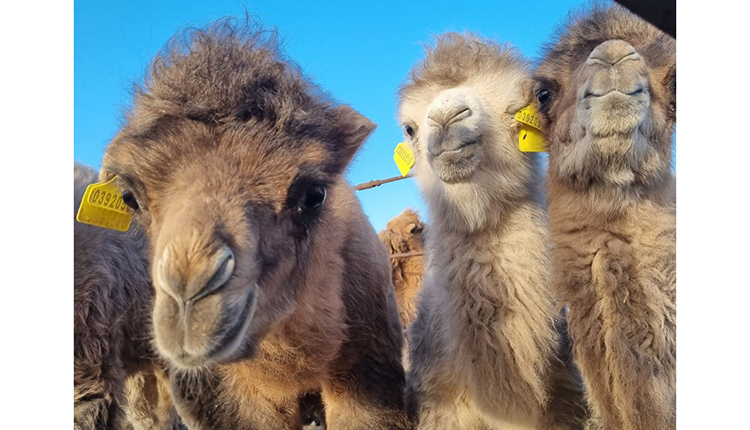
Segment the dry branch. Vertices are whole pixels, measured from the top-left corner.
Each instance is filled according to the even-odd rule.
[[[413,252],[403,253],[394,254],[390,255],[390,258],[404,258],[416,256],[420,256],[424,254],[424,251],[417,251]]]
[[[393,182],[411,177],[411,174],[405,176],[398,176],[384,179],[380,180],[375,180],[362,183],[355,186],[354,189],[356,191],[363,190],[376,187],[381,185],[387,183]]]

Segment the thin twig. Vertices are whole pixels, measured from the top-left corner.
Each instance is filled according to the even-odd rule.
[[[376,187],[381,185],[387,183],[393,182],[411,177],[411,173],[406,176],[398,176],[380,180],[375,180],[362,183],[355,186],[354,189],[356,191],[368,189]]]
[[[422,256],[424,253],[424,251],[416,251],[414,252],[402,253],[396,254],[392,254],[391,253],[390,258],[404,258],[416,256]]]

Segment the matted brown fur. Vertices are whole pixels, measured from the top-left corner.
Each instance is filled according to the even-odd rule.
[[[179,420],[174,411],[159,360],[150,343],[150,308],[153,295],[144,254],[142,239],[137,232],[124,233],[74,222],[74,428],[81,430],[124,429],[154,429],[178,428]],[[74,169],[74,218],[87,186],[96,182],[96,172],[92,169],[76,163]]]
[[[546,219],[540,191],[541,184],[537,154],[522,154],[517,147],[519,127],[512,115],[531,101],[527,89],[531,82],[527,63],[516,50],[470,35],[449,34],[438,37],[436,47],[427,50],[426,58],[413,68],[410,80],[400,89],[399,116],[415,155],[414,176],[429,206],[431,222],[426,241],[428,260],[416,321],[409,327],[409,370],[407,378],[409,407],[420,429],[581,429],[585,413],[581,386],[570,363],[563,359],[567,351],[555,325],[557,318],[556,304],[551,291]],[[564,323],[558,327],[564,337]]]
[[[101,180],[117,175],[119,185],[136,211],[135,222],[143,227],[149,240],[149,259],[155,287],[154,328],[158,351],[175,366],[170,373],[172,394],[181,417],[193,429],[226,428],[289,429],[301,427],[297,397],[320,389],[329,429],[408,429],[404,403],[404,375],[401,363],[402,335],[391,281],[389,258],[342,173],[375,125],[347,106],[336,106],[279,53],[272,34],[250,25],[235,25],[232,20],[222,20],[205,29],[189,31],[183,39],[176,39],[155,60],[145,86],[138,90],[124,126],[105,151]]]
[[[537,71],[535,88],[549,146],[549,203],[555,288],[569,305],[568,320],[575,360],[582,372],[592,416],[589,429],[628,430],[662,430],[675,428],[676,301],[675,182],[671,170],[673,132],[676,120],[675,103],[676,74],[675,41],[641,19],[619,7],[608,8],[596,6],[571,17],[554,44],[550,45]]]
[[[402,324],[405,330],[416,318],[417,304],[417,296],[421,288],[424,271],[424,255],[391,258],[392,278]],[[415,210],[405,209],[402,213],[390,220],[384,229],[377,235],[386,247],[390,255],[424,251],[423,231],[424,225]]]

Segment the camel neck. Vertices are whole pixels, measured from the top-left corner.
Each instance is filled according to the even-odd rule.
[[[509,224],[514,222],[514,218],[523,215],[519,215],[520,211],[524,213],[529,209],[537,210],[544,213],[543,205],[532,195],[528,195],[502,205],[493,205],[493,210],[489,211],[481,227],[476,228],[472,228],[462,223],[456,226],[447,220],[443,219],[438,215],[430,228],[435,231],[430,236],[449,236],[466,240],[472,240],[478,237],[484,237],[488,236],[501,237],[506,231]]]

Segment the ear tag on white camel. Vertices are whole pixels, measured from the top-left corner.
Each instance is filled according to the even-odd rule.
[[[547,152],[546,145],[542,132],[541,123],[537,112],[535,106],[532,104],[516,112],[515,117],[516,121],[522,124],[519,134],[519,149],[523,152]]]
[[[127,231],[132,220],[132,214],[129,208],[124,202],[121,194],[117,186],[114,182],[116,177],[105,183],[98,183],[89,185],[86,190],[82,199],[76,218],[77,222],[120,231]]]
[[[407,142],[400,142],[396,147],[394,153],[394,160],[402,176],[405,177],[413,167],[415,162],[414,155]]]

